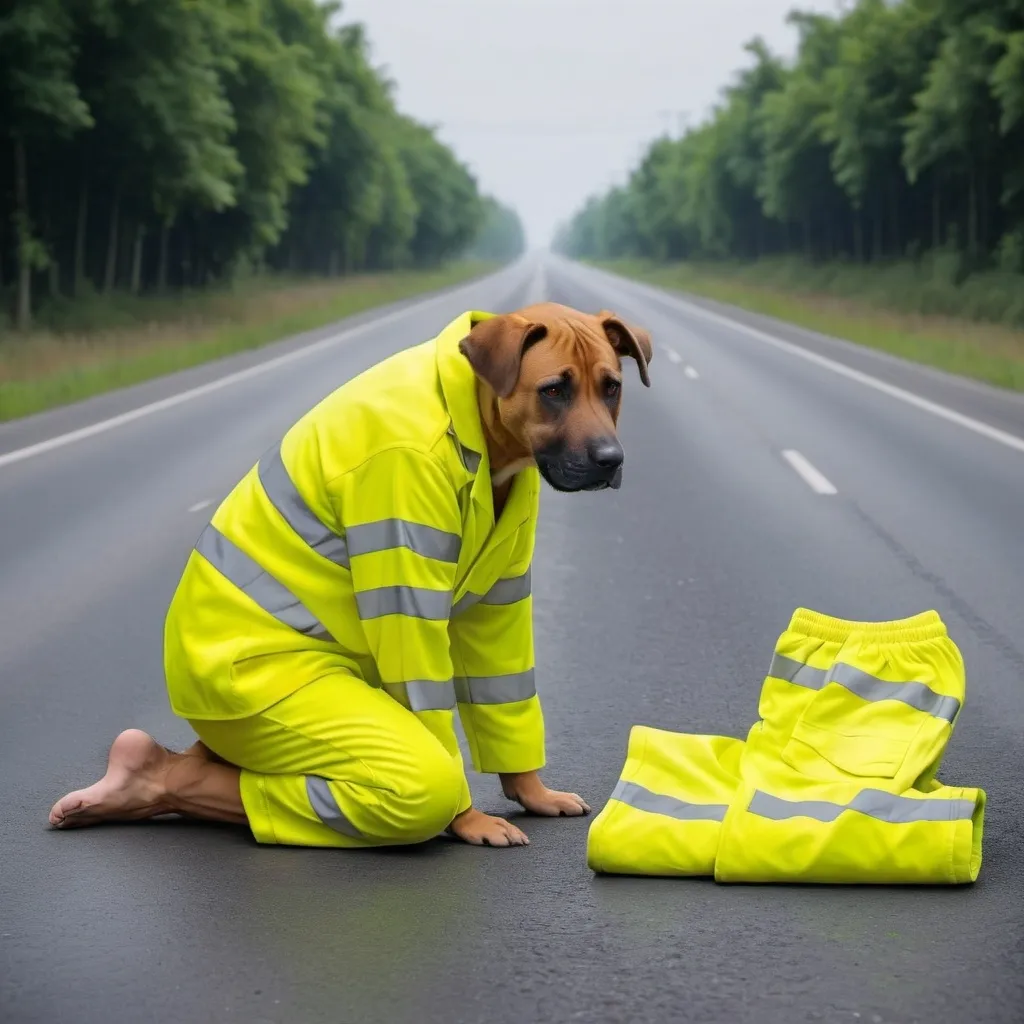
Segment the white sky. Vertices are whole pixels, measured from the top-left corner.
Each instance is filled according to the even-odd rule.
[[[519,210],[533,246],[546,244],[555,228],[589,195],[623,179],[642,153],[645,142],[667,130],[677,132],[685,117],[695,124],[710,111],[720,89],[744,62],[743,43],[760,34],[775,51],[790,55],[796,38],[784,19],[793,6],[806,10],[834,11],[837,0],[346,0],[342,19],[366,24],[375,63],[398,83],[397,101],[404,111],[434,126],[476,175],[482,188]]]

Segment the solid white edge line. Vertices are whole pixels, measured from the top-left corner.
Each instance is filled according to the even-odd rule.
[[[187,511],[190,513],[194,513],[202,510],[213,504],[212,499],[204,499],[190,506]]]
[[[682,356],[674,349],[669,346],[663,346],[666,356],[671,363],[676,364],[682,363]]]
[[[195,387],[86,426],[24,447],[0,454],[0,468],[40,455],[95,436],[145,417],[217,391],[307,357],[339,344],[346,343],[367,332],[410,315],[470,286],[457,284],[454,288],[386,314],[278,356]]]
[[[781,451],[782,456],[811,489],[821,495],[834,495],[838,493],[835,487],[809,460],[798,451],[790,449]]]
[[[668,299],[682,309],[695,316],[740,332],[889,396],[1024,454],[1024,438],[1007,432],[839,362],[740,322],[704,309],[663,290],[614,275],[608,275],[618,282],[633,286],[636,290],[653,294],[662,299]]]
[[[684,369],[684,373],[688,378],[693,379],[698,379],[699,375],[698,371],[692,366],[686,366]]]

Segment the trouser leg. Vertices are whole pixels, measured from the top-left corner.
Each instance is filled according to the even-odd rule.
[[[316,679],[258,715],[234,721],[192,721],[200,738],[216,755],[241,768],[239,783],[242,803],[255,838],[262,843],[310,846],[361,847],[423,842],[442,831],[458,812],[464,777],[460,756],[453,757],[414,715],[384,693],[341,671]]]
[[[619,782],[609,801],[588,829],[587,864],[594,872],[670,876],[705,876],[712,875],[722,823],[737,786],[743,741],[730,737],[680,734],[638,725],[631,730],[626,762]]]

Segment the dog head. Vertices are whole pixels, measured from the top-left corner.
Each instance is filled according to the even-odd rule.
[[[480,322],[459,345],[480,380],[493,392],[496,423],[488,423],[492,433],[500,432],[520,459],[535,461],[544,479],[559,491],[595,490],[620,487],[624,453],[616,434],[621,402],[622,376],[621,358],[626,355],[636,360],[643,385],[651,386],[647,368],[653,357],[649,332],[629,325],[608,310],[592,315],[552,303],[543,303]]]

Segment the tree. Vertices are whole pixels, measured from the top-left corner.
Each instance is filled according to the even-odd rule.
[[[904,148],[904,163],[911,183],[917,181],[925,171],[936,170],[936,203],[942,183],[950,180],[967,185],[967,207],[951,220],[960,238],[966,237],[966,250],[971,259],[977,263],[988,236],[991,222],[993,197],[992,183],[998,139],[997,103],[989,84],[997,44],[998,13],[986,11],[949,25],[915,100],[915,108],[908,117]]]
[[[831,256],[836,249],[837,235],[844,230],[848,207],[834,179],[831,166],[831,149],[822,131],[828,117],[827,94],[823,87],[825,73],[836,63],[841,27],[834,18],[794,13],[788,18],[799,30],[801,43],[795,66],[785,77],[780,87],[764,94],[761,108],[764,166],[759,191],[765,215],[784,225],[798,227],[801,247],[806,256]]]
[[[432,129],[403,116],[399,121],[398,141],[400,155],[417,208],[416,225],[410,244],[410,252],[413,263],[420,266],[438,262],[452,257],[465,249],[482,225],[483,211],[475,180],[469,172],[437,138]]]
[[[483,199],[482,226],[475,241],[466,254],[471,258],[506,262],[516,259],[524,252],[526,241],[523,226],[517,213],[512,209],[503,205],[493,197],[488,196]]]
[[[29,327],[32,309],[32,272],[46,267],[53,258],[36,233],[32,215],[31,168],[36,149],[47,146],[54,138],[64,138],[93,124],[91,114],[71,76],[74,53],[74,25],[62,0],[15,0],[5,15],[0,15],[0,109],[5,115],[0,119],[12,165],[13,203],[10,216],[18,273],[15,320],[20,329]]]
[[[123,279],[124,249],[128,248],[131,260],[130,279],[132,291],[140,290],[144,235],[155,214],[160,232],[158,281],[161,288],[166,284],[168,234],[183,208],[222,210],[234,204],[242,167],[230,140],[237,123],[216,68],[217,34],[223,26],[215,10],[181,0],[144,5],[127,0],[92,0],[82,5],[78,33],[80,44],[74,75],[95,116],[95,128],[79,137],[69,165],[53,164],[64,194],[77,197],[73,277],[76,294],[83,291],[87,277],[89,211],[98,207],[107,213],[106,242],[98,282],[109,292]]]

